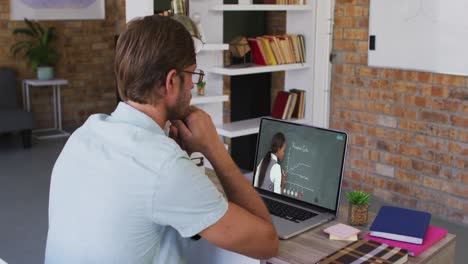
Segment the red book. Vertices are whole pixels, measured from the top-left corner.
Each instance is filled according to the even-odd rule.
[[[248,41],[252,50],[252,59],[255,64],[260,65],[267,65],[266,61],[261,52],[259,45],[258,40],[253,38],[249,38]]]
[[[393,240],[377,237],[372,236],[368,234],[363,238],[371,240],[389,245],[395,247],[404,248],[402,249],[407,249],[410,256],[417,256],[437,242],[446,236],[447,230],[437,227],[429,225],[427,229],[426,233],[424,237],[423,244],[419,245],[417,244],[409,243]]]
[[[284,91],[279,91],[277,94],[274,104],[271,116],[274,118],[276,118],[281,119],[285,110],[288,99],[290,94],[288,92]]]

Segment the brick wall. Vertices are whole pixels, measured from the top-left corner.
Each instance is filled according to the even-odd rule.
[[[61,56],[59,61],[55,67],[55,77],[69,79],[70,85],[62,88],[62,114],[64,128],[72,129],[82,124],[90,114],[98,112],[110,113],[115,106],[115,84],[113,71],[114,37],[125,26],[125,0],[106,0],[106,20],[40,21],[42,26],[53,26],[57,28],[58,38],[55,44]],[[25,58],[12,56],[9,51],[10,47],[18,38],[13,36],[11,32],[16,28],[25,26],[23,21],[9,21],[9,1],[0,1],[0,67],[10,67],[16,70],[18,74],[18,98],[21,99],[20,80],[35,78],[35,74],[27,63]],[[32,111],[34,112],[38,127],[49,127],[53,125],[51,100],[52,94],[51,89],[37,87],[31,90]]]
[[[334,52],[337,56],[334,62],[332,80],[331,116],[330,123],[331,127],[349,132],[349,144],[344,186],[349,189],[363,189],[384,200],[395,204],[424,210],[454,222],[468,224],[468,77],[421,72],[367,67],[368,28],[369,0],[336,0],[334,35]]]

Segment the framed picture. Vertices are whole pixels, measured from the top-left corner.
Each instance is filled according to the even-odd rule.
[[[10,20],[22,20],[25,18],[36,20],[85,20],[89,19],[94,20],[100,20],[105,19],[105,0],[10,0]]]

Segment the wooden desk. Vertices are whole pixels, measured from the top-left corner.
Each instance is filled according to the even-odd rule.
[[[329,240],[327,235],[322,230],[329,226],[339,223],[347,223],[347,206],[341,204],[338,219],[305,232],[290,239],[286,240],[280,240],[280,247],[278,256],[267,260],[267,263],[276,264],[283,264],[288,263],[295,264],[314,263],[324,257],[345,246],[351,242]],[[408,263],[428,263],[432,264],[439,263],[443,264],[454,263],[456,239],[455,234],[447,234],[447,236],[417,257],[409,257]],[[207,175],[222,192],[222,188],[218,179],[212,170],[206,170]],[[376,214],[369,212],[369,222],[371,224]],[[360,230],[367,231],[367,227],[361,227]],[[365,234],[367,232],[361,232]]]

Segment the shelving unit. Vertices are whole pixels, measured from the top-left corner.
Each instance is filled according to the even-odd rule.
[[[250,119],[234,122],[228,123],[221,125],[217,126],[217,131],[219,135],[231,138],[254,134],[258,133],[259,129],[260,122],[260,118],[256,118],[254,119]]]
[[[270,66],[253,65],[253,66],[242,68],[217,67],[212,68],[207,71],[209,72],[217,74],[232,76],[241,75],[271,72],[284,71],[295,70],[299,70],[309,68],[309,64],[305,63],[306,64],[301,64],[286,64]]]
[[[328,127],[329,99],[329,93],[331,65],[328,60],[329,53],[331,49],[332,33],[333,1],[329,0],[311,0],[305,5],[260,5],[256,4],[250,5],[222,4],[212,6],[209,10],[213,13],[244,11],[286,11],[286,34],[301,34],[305,36],[306,52],[306,64],[289,64],[270,66],[254,66],[246,68],[213,67],[206,70],[210,73],[229,76],[233,76],[281,71],[285,71],[285,91],[293,88],[306,90],[305,101],[306,105],[305,116],[300,122],[322,127]],[[231,123],[217,125],[218,133],[223,136],[233,138],[257,133],[260,119],[254,118]]]
[[[255,119],[250,119],[234,122],[229,123],[218,126],[217,129],[218,134],[227,137],[232,138],[249,135],[258,133],[260,124],[261,118],[253,118]],[[307,121],[303,119],[294,119],[289,121],[300,123],[304,123]]]
[[[207,43],[205,44],[204,44],[201,50],[201,52],[210,51],[219,51],[228,50],[229,48],[229,44],[219,44],[211,43]]]
[[[193,92],[192,90],[192,95],[191,104],[196,105],[203,104],[216,103],[225,102],[229,100],[229,96],[228,95],[218,94],[215,92],[208,90],[206,94],[202,96],[198,95],[197,96],[196,89],[195,87]]]

